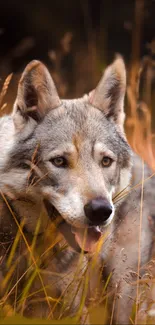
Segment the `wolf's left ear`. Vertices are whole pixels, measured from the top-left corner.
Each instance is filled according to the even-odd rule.
[[[121,56],[117,56],[114,62],[109,66],[106,69],[103,76],[100,81],[97,87],[90,93],[89,98],[89,102],[95,107],[103,111],[107,118],[111,119],[123,129],[124,120],[125,116],[124,111],[124,99],[126,88],[126,71],[124,62]]]
[[[49,72],[43,63],[39,61],[31,61],[26,67],[19,82],[17,96],[14,106],[13,115],[15,126],[19,129],[23,128],[22,127],[28,119],[30,117],[38,123],[45,115],[48,111],[61,105],[61,103],[56,89],[53,81]]]

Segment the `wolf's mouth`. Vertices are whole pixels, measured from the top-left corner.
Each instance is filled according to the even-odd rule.
[[[64,221],[58,225],[58,228],[59,230],[63,235],[68,243],[72,248],[78,252],[81,252],[82,249],[85,253],[92,253],[98,241],[101,236],[101,231],[99,227],[78,228],[72,226],[65,221]]]
[[[70,247],[72,247],[75,251],[80,253],[83,249],[84,253],[92,253],[94,250],[97,243],[101,236],[101,229],[97,226],[81,228],[73,227],[71,224],[67,223],[62,217],[62,220],[57,226],[58,229],[64,237]],[[52,221],[56,220],[56,218],[61,216],[59,212],[57,210],[50,202],[45,200],[44,202],[47,210],[48,215]]]
[[[101,230],[98,225],[93,227],[89,227],[85,229],[83,228],[78,228],[72,227],[72,233],[75,235],[75,239],[78,244],[80,248],[87,252],[93,252],[96,245],[101,236]]]

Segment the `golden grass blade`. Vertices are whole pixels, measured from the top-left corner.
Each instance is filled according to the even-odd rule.
[[[32,253],[31,249],[25,236],[15,215],[10,206],[8,203],[8,202],[5,196],[0,189],[0,193],[10,212],[13,217],[14,220],[20,231],[24,241],[30,254],[32,260],[34,264],[37,271],[38,276],[39,278],[44,291],[44,292],[47,302],[49,309],[50,311],[51,309],[51,308],[47,293],[45,288],[44,285],[42,278],[39,271],[38,266]]]
[[[141,191],[141,195],[140,210],[140,214],[139,235],[138,253],[138,260],[137,277],[137,285],[136,302],[135,319],[135,324],[137,324],[138,320],[138,313],[139,295],[139,282],[140,272],[141,254],[141,242],[142,226],[143,208],[144,189],[144,161],[142,161],[142,174]]]
[[[22,302],[23,300],[22,306],[22,310],[24,310],[25,302],[29,291],[32,285],[35,278],[36,278],[37,274],[36,270],[34,270],[34,272],[30,275],[32,276],[29,276],[27,283],[24,287],[21,298]]]
[[[5,96],[8,89],[8,87],[12,78],[13,74],[14,73],[12,73],[8,75],[4,82],[2,89],[0,93],[0,106],[1,106],[4,96]]]
[[[8,259],[6,264],[7,266],[7,268],[9,268],[12,262],[13,258],[15,254],[16,249],[20,239],[21,233],[19,230],[18,231],[14,240],[13,244],[11,248],[10,255],[9,253]],[[23,229],[24,224],[24,220],[23,220],[20,225],[21,229]]]
[[[76,316],[77,322],[80,322],[81,316],[82,318],[82,313],[84,308],[87,295],[88,292],[89,278],[88,276],[85,276],[84,281],[84,286],[81,300],[79,309]]]
[[[32,240],[31,249],[32,254],[34,255],[34,249],[36,244],[37,236],[38,235],[41,223],[41,218],[38,218],[38,219],[35,230],[34,235]],[[28,261],[28,265],[30,265],[31,261],[31,256],[30,256]]]
[[[116,203],[120,200],[124,198],[126,196],[133,190],[137,188],[141,185],[142,185],[142,181],[140,182],[134,186],[130,188],[131,189],[123,194],[125,195],[123,195],[118,198],[119,199],[114,202],[115,203]],[[155,176],[155,172],[153,173],[149,176],[143,180],[143,184],[144,183],[150,179],[154,176]]]
[[[7,103],[5,103],[1,106],[0,110],[2,111],[7,107]]]

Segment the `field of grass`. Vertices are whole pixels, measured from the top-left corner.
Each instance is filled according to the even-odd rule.
[[[4,260],[6,260],[5,277],[0,273],[0,323],[5,324],[73,324],[81,322],[87,324],[89,315],[89,323],[94,324],[107,324],[108,316],[112,325],[113,314],[108,315],[108,304],[110,293],[107,294],[107,288],[111,277],[110,273],[107,280],[101,284],[101,276],[102,266],[97,263],[100,248],[108,233],[99,242],[95,253],[87,266],[83,252],[79,256],[74,272],[66,274],[63,270],[57,274],[54,265],[57,255],[68,249],[64,243],[63,239],[58,232],[55,224],[51,225],[44,236],[37,238],[40,226],[40,218],[37,223],[34,238],[24,232],[24,219],[20,224],[0,188],[0,195],[7,206],[17,227],[17,233],[14,240],[8,246],[8,252],[1,242],[0,244],[4,252],[0,257],[0,268]],[[154,82],[154,60],[149,56],[140,59],[140,48],[143,1],[135,1],[135,31],[133,35],[131,54],[131,60],[127,67],[128,75],[126,99],[126,120],[125,125],[128,141],[135,152],[139,154],[152,170],[152,178],[155,172],[155,147],[154,134],[155,126],[153,116],[155,116],[153,111],[155,92],[152,86]],[[146,267],[146,276],[133,284],[137,286],[137,293],[136,302],[133,302],[133,310],[130,321],[131,324],[155,324],[155,247],[153,247],[152,261]],[[83,68],[86,74],[90,72],[94,85],[107,63],[102,61],[98,54],[95,44],[92,40],[89,45],[89,54],[81,51],[77,57],[78,72],[72,97],[81,95],[85,89],[89,87],[89,82],[85,85],[86,77],[83,81]],[[66,52],[71,50],[72,33],[66,32],[61,40],[61,46],[58,52],[52,52],[48,54],[54,66],[51,73],[58,87],[59,92],[63,98],[68,93],[69,82],[61,76],[61,63]],[[0,101],[0,116],[10,112],[16,93],[16,88],[20,73],[15,75],[11,73],[1,82]],[[90,287],[90,279],[93,280],[93,293],[89,299],[88,310],[84,309]],[[56,287],[63,282],[67,282],[64,292],[60,294]],[[33,317],[28,319],[23,316],[25,310],[30,303],[29,315]],[[73,317],[67,317],[75,303],[77,311]],[[38,309],[41,316],[45,316],[47,320],[35,318],[35,309],[38,315]],[[117,293],[116,289],[116,293],[112,292],[114,306]],[[140,273],[140,255],[137,276]],[[128,192],[120,193],[120,197],[127,195]],[[0,213],[3,213],[3,206],[0,205]],[[155,231],[155,224],[150,220],[151,224]],[[146,309],[146,295],[149,302]],[[145,180],[142,179],[142,183],[136,186],[141,186]],[[59,246],[59,251],[54,249]]]

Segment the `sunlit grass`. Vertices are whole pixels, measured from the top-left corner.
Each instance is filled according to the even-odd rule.
[[[103,244],[110,235],[108,231],[101,237],[91,258],[88,265],[82,263],[85,258],[83,249],[79,257],[76,268],[69,274],[55,272],[48,267],[48,263],[50,263],[56,258],[56,254],[54,250],[55,245],[61,243],[61,237],[57,232],[56,225],[51,225],[50,230],[47,231],[45,242],[42,249],[38,248],[37,238],[41,223],[41,215],[38,219],[34,235],[30,243],[24,232],[24,219],[20,224],[9,204],[5,195],[1,191],[1,195],[11,214],[18,228],[16,236],[13,242],[7,258],[6,265],[7,271],[1,284],[3,295],[0,302],[0,308],[4,323],[8,321],[6,317],[16,315],[10,322],[14,322],[20,320],[23,324],[26,320],[17,315],[23,315],[28,300],[32,307],[39,303],[47,303],[49,311],[46,319],[53,318],[55,323],[61,319],[65,322],[66,314],[70,314],[73,306],[80,292],[81,298],[79,302],[75,317],[70,321],[79,323],[81,321],[84,323],[89,318],[91,323],[105,324],[108,316],[112,324],[113,318],[113,314],[117,293],[117,289],[107,293],[107,289],[111,279],[112,273],[110,273],[106,281],[101,284],[102,272],[104,265],[100,266],[98,262],[101,248]],[[137,115],[127,124],[130,130],[131,123],[134,131],[129,140],[136,153],[139,150],[142,157],[145,161],[149,160],[149,166],[154,166],[154,158],[152,146],[151,119],[146,117],[149,111],[145,110],[145,117],[143,121],[139,122]],[[141,293],[141,286],[143,286],[143,291],[148,290],[148,286],[151,287],[155,282],[154,278],[149,278],[139,279],[140,267],[140,254],[138,260],[137,281],[130,285],[136,285],[137,291],[136,302],[133,301],[133,309],[130,320],[131,323],[138,324],[138,311],[145,299]],[[115,204],[129,195],[135,188],[142,188],[141,201],[141,208],[140,219],[142,218],[143,196],[143,185],[155,174],[153,171],[150,176],[144,179],[144,172],[141,181],[133,187],[129,186],[115,196],[113,200]],[[57,279],[57,283],[64,281],[70,276],[69,283],[59,296],[50,294],[52,283],[46,284],[45,278],[54,275]],[[89,299],[88,309],[86,311],[85,306],[91,278],[93,274],[97,275],[96,280],[96,286],[92,296]],[[18,266],[24,256],[27,261],[26,268],[23,274],[18,275]],[[47,175],[41,175],[36,163],[34,154],[31,166],[37,170],[38,177],[37,182]],[[113,297],[112,315],[108,315],[108,305],[110,297]],[[145,135],[144,144],[142,135],[145,128],[150,136]],[[25,244],[23,249],[21,255],[17,254],[20,250],[21,242]],[[65,244],[61,244],[59,253],[67,248]],[[47,268],[42,267],[42,261],[46,261]],[[14,284],[12,280],[15,273],[17,278]],[[83,246],[85,246],[86,234],[85,230]],[[140,222],[139,235],[139,239],[141,235],[141,224]],[[40,281],[39,289],[34,285]],[[15,301],[13,303],[11,298],[13,294]],[[151,309],[153,301],[147,307]],[[36,184],[36,180],[30,185],[33,186]],[[143,317],[145,322],[148,317]],[[145,155],[142,154],[145,147]],[[147,148],[149,154],[146,156]],[[20,283],[23,283],[21,290]],[[148,319],[147,323],[151,322]]]
[[[56,272],[54,268],[49,266],[54,262],[58,254],[66,250],[67,247],[57,230],[56,225],[52,224],[45,235],[44,241],[42,238],[39,247],[37,240],[41,223],[41,214],[37,223],[33,238],[30,240],[24,231],[24,219],[20,224],[17,219],[4,193],[0,193],[12,216],[16,224],[18,231],[10,249],[6,261],[6,272],[2,281],[0,291],[1,296],[0,303],[0,322],[4,323],[15,324],[19,323],[28,324],[63,324],[87,322],[88,316],[91,324],[106,324],[108,318],[112,324],[113,318],[113,314],[117,293],[117,288],[107,292],[108,287],[112,276],[112,271],[104,282],[102,280],[102,272],[104,268],[104,263],[100,266],[99,259],[101,248],[112,233],[108,231],[103,235],[96,246],[96,250],[90,259],[88,265],[85,261],[84,249],[80,254],[77,263],[73,269],[66,274],[64,271]],[[140,225],[138,233],[139,237],[139,246],[138,267],[136,275],[137,280],[130,284],[137,287],[137,292],[136,299],[133,303],[133,309],[130,318],[131,324],[138,324],[140,317],[140,323],[149,324],[153,324],[152,315],[155,308],[153,300],[149,301],[148,306],[148,310],[152,310],[152,314],[139,317],[139,310],[145,301],[146,292],[151,290],[155,284],[155,271],[153,275],[151,270],[155,268],[154,261],[152,261],[152,269],[147,265],[143,266],[146,270],[144,278],[140,278],[140,263],[141,259],[140,252],[141,225],[142,221],[143,195],[143,188],[146,182],[155,175],[155,160],[153,143],[154,137],[151,127],[151,108],[144,102],[140,103],[139,108],[141,112],[141,120],[137,111],[137,98],[131,82],[127,88],[127,101],[131,113],[126,122],[126,128],[128,139],[134,151],[138,153],[144,161],[148,163],[152,170],[152,174],[146,178],[144,176],[144,165],[141,181],[134,186],[129,186],[113,197],[114,205],[129,195],[134,189],[141,188],[141,200]],[[48,310],[46,320],[35,319],[33,320],[22,317],[27,304],[29,304],[35,307],[38,303],[46,303]],[[32,186],[36,186],[47,174],[42,175],[37,165],[36,159],[38,147],[37,147],[32,158],[32,162],[26,162],[31,166],[30,175],[33,169],[37,175],[37,179],[33,179],[29,187],[27,187],[27,194]],[[13,74],[10,74],[5,81],[0,94],[0,111],[5,113],[5,108],[7,104],[3,101]],[[61,293],[57,294],[54,288],[56,282],[59,287],[62,281],[70,282]],[[95,277],[95,288],[92,296],[89,297],[89,304],[87,296],[89,290],[91,279]],[[66,314],[70,316],[72,308],[78,298],[80,292],[80,298],[77,304],[76,312],[73,318],[66,318]],[[26,268],[22,274],[18,273],[18,267],[24,257],[26,260]],[[108,314],[108,304],[111,297],[113,297],[113,306],[111,315]],[[53,283],[45,280],[50,278],[54,277]],[[55,245],[59,245],[59,251],[55,251]],[[86,234],[86,230],[85,233],[83,247],[85,246]],[[88,304],[88,309],[84,308],[86,303]],[[118,315],[120,311],[118,307]]]

